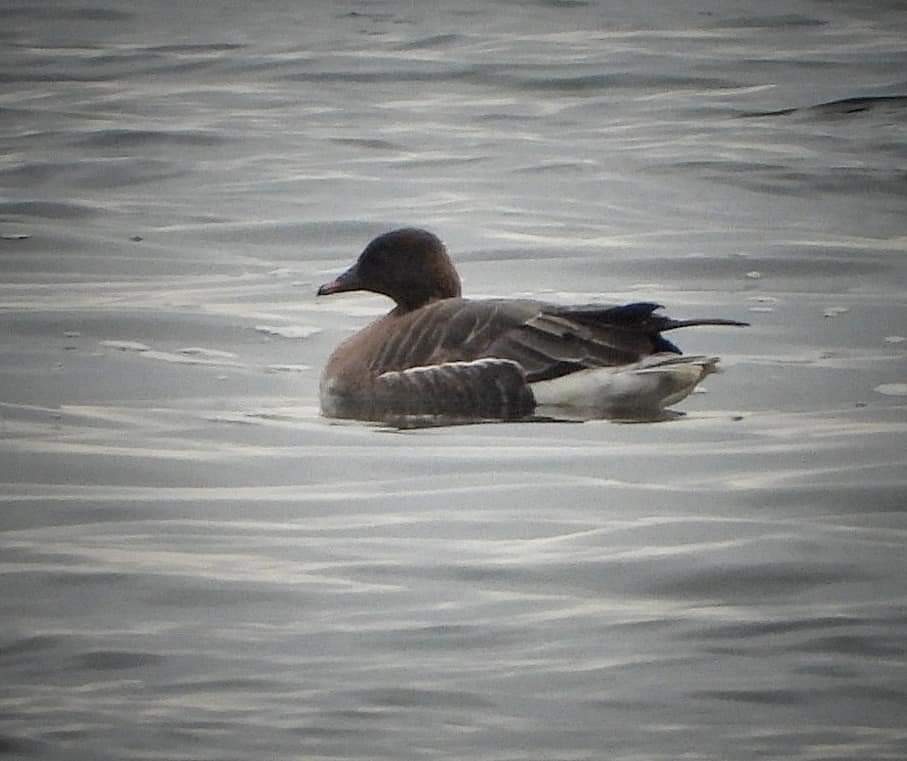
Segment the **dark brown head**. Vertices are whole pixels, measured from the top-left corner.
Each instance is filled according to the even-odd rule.
[[[441,241],[429,231],[413,228],[403,228],[386,233],[371,241],[359,257],[356,263],[333,281],[320,287],[317,294],[324,295],[348,291],[363,290],[386,295],[395,301],[402,311],[411,311],[435,300],[458,297],[461,292],[459,277]]]

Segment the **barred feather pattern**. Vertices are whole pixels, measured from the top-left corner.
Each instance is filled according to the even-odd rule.
[[[379,418],[391,411],[402,414],[460,414],[480,417],[513,418],[532,413],[535,402],[530,385],[567,376],[584,370],[632,365],[654,354],[681,354],[679,349],[661,336],[661,331],[701,324],[741,324],[733,321],[708,319],[679,321],[654,313],[660,305],[647,303],[612,306],[599,305],[563,307],[532,300],[472,300],[447,297],[414,310],[396,309],[344,342],[330,358],[322,379],[322,401],[327,413],[338,417]]]

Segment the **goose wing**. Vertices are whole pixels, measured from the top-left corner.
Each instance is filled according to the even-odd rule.
[[[488,347],[488,355],[513,359],[524,368],[529,382],[549,380],[583,369],[627,365],[637,362],[650,355],[667,352],[681,354],[680,349],[660,334],[667,331],[696,325],[745,325],[736,321],[716,319],[675,320],[656,312],[662,307],[649,301],[615,306],[590,305],[565,307],[547,304],[540,305],[536,314],[515,328],[501,333]]]
[[[660,305],[646,302],[615,306],[590,305],[565,307],[532,300],[469,300],[457,298],[442,300],[403,316],[392,337],[383,344],[370,363],[373,375],[457,363],[468,363],[487,358],[510,360],[521,368],[528,383],[553,379],[582,369],[630,364],[652,354],[663,352],[681,353],[677,347],[661,335],[662,331],[702,324],[739,325],[746,324],[727,320],[702,319],[678,321],[656,313]]]
[[[499,356],[489,352],[490,347],[501,337],[519,328],[540,312],[540,305],[536,302],[514,300],[470,300],[456,298],[437,301],[417,310],[394,318],[394,329],[386,332],[381,343],[371,355],[368,368],[373,375],[402,371],[415,367],[426,367],[448,363],[459,363]]]

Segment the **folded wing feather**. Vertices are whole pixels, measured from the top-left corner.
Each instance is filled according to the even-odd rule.
[[[382,373],[376,380],[370,402],[374,407],[373,413],[378,416],[390,409],[399,414],[419,415],[427,413],[512,419],[530,414],[533,410],[535,402],[522,369],[514,361],[492,358],[484,358],[470,362],[458,361]]]

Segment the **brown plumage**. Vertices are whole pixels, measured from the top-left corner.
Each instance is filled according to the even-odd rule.
[[[390,232],[371,241],[352,268],[318,290],[319,296],[361,289],[387,295],[397,304],[390,312],[342,343],[331,356],[321,378],[322,409],[328,416],[381,419],[393,414],[430,414],[513,419],[532,414],[537,403],[531,385],[598,368],[631,368],[646,358],[663,354],[677,366],[679,350],[660,335],[662,331],[694,325],[744,325],[736,321],[714,319],[677,321],[654,313],[659,305],[644,303],[610,307],[597,305],[565,307],[532,300],[472,300],[460,298],[460,280],[440,240],[428,231],[407,228]],[[649,361],[646,371],[652,373],[661,363]]]

